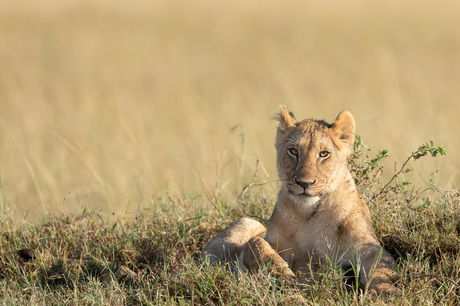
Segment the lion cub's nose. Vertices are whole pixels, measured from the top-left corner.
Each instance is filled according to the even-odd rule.
[[[303,188],[307,188],[316,183],[316,179],[315,179],[311,181],[304,181],[295,179],[295,182]]]

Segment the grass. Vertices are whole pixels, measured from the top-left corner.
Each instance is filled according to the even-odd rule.
[[[437,5],[427,0],[403,2],[392,0],[378,3],[359,0],[348,1],[346,6],[336,0],[318,2],[237,0],[222,5],[209,1],[92,1],[64,2],[57,0],[0,2],[0,235],[0,297],[4,303],[98,304],[175,303],[218,304],[367,303],[370,298],[343,284],[341,271],[331,269],[292,285],[281,284],[264,273],[242,275],[239,283],[222,269],[198,269],[194,260],[207,241],[229,223],[247,214],[267,219],[273,208],[278,188],[273,143],[276,123],[269,121],[280,104],[287,104],[299,119],[307,117],[324,118],[330,122],[343,109],[351,110],[357,123],[357,131],[371,148],[389,149],[375,154],[359,146],[350,166],[371,209],[378,237],[399,263],[396,282],[402,293],[388,301],[400,304],[459,304],[459,198],[458,194],[460,146],[458,114],[460,110],[460,33],[457,24],[460,5],[452,0]],[[413,149],[430,138],[450,151],[446,157],[415,160]]]
[[[251,177],[256,160],[260,159],[260,173],[270,187],[266,194],[272,199],[276,196],[277,184],[273,145],[275,123],[270,120],[281,104],[287,104],[298,118],[313,117],[332,121],[343,108],[351,111],[357,123],[357,131],[371,148],[387,148],[393,155],[385,161],[389,176],[394,163],[409,155],[412,149],[427,139],[443,144],[451,151],[447,157],[412,165],[412,182],[422,185],[434,168],[440,170],[437,180],[439,186],[447,190],[452,183],[458,186],[460,141],[456,134],[460,128],[457,116],[460,110],[458,85],[460,81],[460,34],[456,22],[460,6],[453,1],[438,5],[426,0],[413,5],[395,0],[379,3],[354,0],[346,6],[335,0],[318,3],[236,0],[223,7],[208,0],[201,0],[193,4],[183,1],[153,1],[141,0],[128,4],[123,1],[83,1],[65,3],[57,0],[45,0],[38,3],[21,0],[0,2],[0,64],[3,72],[0,76],[0,173],[2,177],[4,204],[14,211],[16,218],[34,222],[51,211],[68,211],[77,213],[88,207],[121,217],[167,193],[178,196],[201,194],[203,186],[211,190],[217,189],[227,197],[234,198]]]
[[[460,300],[460,194],[455,190],[441,192],[430,185],[418,190],[410,189],[408,182],[395,178],[391,184],[384,184],[380,174],[385,152],[379,152],[375,158],[369,158],[369,153],[359,139],[350,167],[371,209],[375,230],[383,245],[397,259],[395,282],[400,291],[397,295],[376,300],[346,283],[341,269],[328,268],[293,284],[286,284],[271,277],[263,270],[255,274],[242,274],[237,280],[226,268],[201,266],[195,262],[201,250],[210,239],[231,221],[249,214],[268,218],[275,203],[267,200],[264,194],[265,185],[256,176],[241,193],[240,202],[246,209],[230,205],[215,190],[203,199],[191,197],[156,199],[147,210],[138,211],[130,220],[108,221],[97,212],[88,210],[76,215],[66,214],[59,217],[51,217],[35,225],[27,224],[17,227],[10,216],[2,214],[2,238],[0,246],[0,289],[2,301],[14,304],[61,304],[70,302],[77,304],[260,304],[268,305],[283,304],[362,304],[387,302],[401,304],[458,304]],[[419,152],[444,152],[442,148],[428,144],[420,147]],[[199,202],[209,201],[210,206],[215,208],[203,211]]]

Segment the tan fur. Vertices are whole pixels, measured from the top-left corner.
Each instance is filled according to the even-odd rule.
[[[233,223],[208,243],[201,254],[202,258],[211,262],[239,263],[231,266],[251,270],[255,270],[265,263],[272,262],[275,273],[290,278],[294,277],[294,272],[309,272],[325,265],[340,264],[346,271],[353,267],[358,270],[360,284],[375,294],[394,291],[394,287],[389,280],[392,274],[393,259],[381,246],[374,232],[369,209],[356,188],[353,178],[347,168],[347,159],[353,150],[355,123],[351,114],[346,111],[340,113],[332,125],[320,120],[308,119],[298,122],[284,105],[276,118],[279,122],[276,140],[278,174],[282,185],[274,211],[269,221],[266,231],[264,225],[247,217]]]

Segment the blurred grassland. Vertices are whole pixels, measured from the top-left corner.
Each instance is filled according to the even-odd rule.
[[[384,148],[390,151],[389,170],[399,164],[422,143],[431,140],[446,147],[449,156],[412,164],[414,171],[406,175],[414,182],[426,180],[431,172],[440,170],[437,181],[442,190],[459,183],[460,163],[460,28],[458,24],[460,4],[454,1],[353,1],[289,2],[240,0],[222,3],[214,1],[70,1],[44,0],[39,2],[23,1],[0,1],[0,204],[21,219],[28,210],[30,220],[49,212],[70,211],[90,207],[120,216],[172,193],[175,197],[200,196],[208,192],[223,194],[231,203],[244,184],[250,181],[258,157],[261,162],[259,177],[267,182],[267,196],[274,200],[278,186],[273,145],[276,124],[270,120],[280,104],[287,104],[300,120],[307,117],[323,118],[330,122],[343,108],[351,111],[357,123],[357,132],[374,152]],[[203,196],[197,204],[208,203]]]

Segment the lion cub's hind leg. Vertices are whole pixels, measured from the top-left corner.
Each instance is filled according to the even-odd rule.
[[[211,240],[205,247],[199,256],[205,261],[208,261],[210,265],[214,265],[218,263],[224,263],[235,273],[237,273],[238,267],[243,268],[242,263],[237,262],[242,253],[245,249],[248,242],[251,238],[264,234],[266,232],[266,228],[260,223],[254,220],[247,218],[243,218],[232,223]]]

